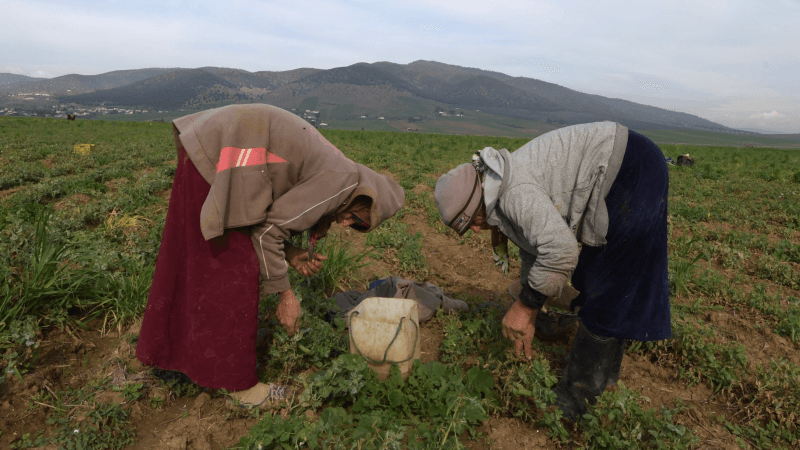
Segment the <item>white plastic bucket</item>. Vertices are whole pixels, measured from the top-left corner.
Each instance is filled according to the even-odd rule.
[[[385,380],[388,376],[392,364],[398,364],[403,380],[409,376],[414,359],[420,359],[419,316],[417,302],[413,300],[397,298],[370,297],[364,300],[349,313],[349,325],[350,347],[351,353],[359,354],[365,358],[372,369],[376,371],[378,379]]]

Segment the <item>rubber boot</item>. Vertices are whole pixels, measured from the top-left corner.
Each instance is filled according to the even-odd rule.
[[[619,347],[616,352],[615,357],[611,364],[605,386],[606,388],[611,387],[616,387],[618,382],[620,373],[622,360],[626,350],[627,339],[618,339],[619,343]]]
[[[588,330],[581,321],[573,342],[561,380],[554,390],[556,394],[556,404],[562,409],[563,417],[573,420],[579,419],[588,412],[587,401],[592,405],[596,404],[597,398],[608,385],[616,385],[619,375],[622,359],[625,349],[625,340],[612,337],[606,337],[597,335]]]

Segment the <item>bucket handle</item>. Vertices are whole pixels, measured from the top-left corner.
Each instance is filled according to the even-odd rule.
[[[399,361],[387,361],[388,352],[398,336],[402,328],[403,320],[407,318],[405,316],[400,319],[394,336],[391,341],[387,346],[382,360],[378,361],[370,358],[362,354],[356,342],[355,338],[351,335],[352,342],[359,355],[363,357],[370,362],[374,364],[382,364],[386,362],[397,364],[403,363],[411,360],[414,356],[419,334],[418,324],[414,320],[408,319],[414,325],[416,330],[414,343],[412,347],[411,355],[407,358]],[[360,311],[354,311],[351,315],[350,321],[352,321],[353,316],[357,316]]]

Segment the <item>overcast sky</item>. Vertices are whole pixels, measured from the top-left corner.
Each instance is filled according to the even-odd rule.
[[[48,78],[69,74],[93,75],[115,70],[155,67],[227,67],[252,71],[278,71],[306,67],[327,69],[365,62],[387,61],[402,64],[422,59],[544,80],[583,92],[624,99],[691,113],[735,128],[800,133],[800,0],[765,0],[575,1],[563,0],[525,1],[339,1],[335,0],[293,1],[238,0],[181,2],[140,0],[136,1],[0,0],[0,72]]]

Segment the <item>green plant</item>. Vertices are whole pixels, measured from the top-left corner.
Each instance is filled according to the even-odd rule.
[[[132,403],[139,399],[143,395],[141,391],[143,387],[143,383],[127,383],[120,386],[114,386],[111,391],[122,393],[127,402]]]
[[[382,226],[367,235],[366,244],[377,249],[394,249],[400,264],[400,269],[406,272],[419,274],[423,274],[427,272],[427,265],[421,250],[422,250],[423,238],[419,231],[411,235],[408,231],[408,226],[393,217],[385,222]],[[381,255],[373,254],[380,259]]]
[[[800,273],[798,273],[789,265],[776,260],[774,257],[765,255],[758,258],[756,262],[756,274],[761,278],[771,280],[777,283],[792,289],[800,289]]]
[[[670,360],[677,366],[679,378],[686,380],[690,386],[702,380],[708,383],[716,393],[729,390],[741,381],[747,367],[747,359],[744,346],[735,342],[717,343],[707,342],[718,334],[715,331],[706,327],[678,320],[674,315],[672,321],[672,328],[673,336],[667,340],[646,342],[635,342],[629,347],[628,352],[650,354],[655,358],[666,363]]]
[[[4,351],[3,357],[4,363],[0,370],[2,370],[2,377],[0,377],[0,386],[8,375],[16,375],[22,382],[22,375],[32,368],[38,356],[39,340],[39,323],[37,318],[33,316],[26,316],[20,319],[13,320],[6,329],[0,329],[0,349]]]
[[[159,380],[158,383],[161,387],[165,388],[173,399],[180,397],[195,397],[207,389],[197,385],[183,373],[175,371],[152,368],[153,375]]]
[[[46,422],[53,430],[47,435],[40,431],[33,439],[28,438],[17,444],[17,448],[39,447],[50,445],[68,449],[121,449],[135,443],[136,434],[130,422],[129,414],[120,404],[99,402],[96,398],[97,393],[109,387],[110,378],[104,378],[88,384],[79,389],[67,389],[63,391],[46,391],[31,399],[37,402],[32,404],[36,407],[43,405],[50,406],[46,410],[47,417]],[[74,414],[76,405],[84,405],[79,414]]]
[[[122,270],[115,272],[107,272],[102,284],[103,297],[92,307],[97,311],[104,311],[106,318],[105,322],[120,329],[130,323],[143,314],[147,301],[155,270],[155,263],[146,264],[143,260],[131,259],[125,259],[120,264]]]
[[[790,307],[786,314],[782,315],[780,321],[775,328],[775,332],[780,335],[787,337],[792,340],[795,344],[800,344],[800,310],[797,306],[798,300],[794,299],[795,307]]]
[[[473,311],[457,313],[438,314],[437,319],[442,325],[445,336],[440,346],[441,362],[460,364],[464,363],[477,352],[481,354],[482,348],[486,345],[500,341],[501,335],[501,316],[504,311],[499,308],[481,308],[473,305]]]
[[[782,359],[770,360],[769,367],[757,366],[755,375],[736,389],[734,397],[739,409],[724,426],[734,434],[746,439],[758,448],[795,448],[800,442],[800,427],[796,413],[800,410],[800,368],[789,361]]]
[[[162,407],[164,400],[161,396],[155,396],[151,398],[147,401],[152,409],[159,409]]]
[[[307,421],[300,414],[278,420],[270,416],[251,429],[249,436],[241,439],[239,448],[282,448],[306,445],[310,448],[352,447],[363,448],[399,448],[403,441],[407,448],[462,448],[457,438],[466,431],[475,436],[475,426],[487,419],[485,405],[494,401],[493,387],[495,382],[488,373],[473,367],[464,375],[459,368],[435,362],[423,364],[416,362],[408,379],[404,383],[398,368],[394,366],[387,380],[380,383],[363,358],[349,353],[334,359],[329,367],[310,376],[301,376],[304,389],[295,409],[308,408],[315,410],[324,404],[328,405],[315,424]],[[352,412],[345,410],[350,405]]]
[[[269,365],[272,369],[278,371],[284,376],[313,367],[322,367],[333,357],[347,351],[347,335],[343,331],[343,320],[336,326],[315,315],[305,308],[300,330],[292,336],[288,336],[283,328],[276,325],[272,342],[269,351],[270,356]]]
[[[23,267],[20,274],[12,273],[13,280],[11,290],[13,296],[8,309],[3,310],[2,323],[9,323],[27,314],[43,314],[52,310],[64,310],[79,303],[79,299],[95,299],[99,293],[95,284],[95,279],[99,274],[94,270],[69,267],[65,262],[68,252],[66,244],[55,242],[51,239],[48,224],[51,212],[48,208],[39,208],[32,211],[35,233],[31,243],[30,255]],[[87,255],[78,253],[73,259],[74,265],[86,261]]]
[[[549,435],[555,439],[565,442],[569,438],[569,434],[561,420],[562,412],[560,408],[548,409],[549,405],[555,404],[556,396],[552,389],[558,381],[555,375],[550,369],[550,364],[543,356],[537,353],[536,357],[528,364],[522,365],[514,361],[510,361],[506,364],[511,364],[510,372],[504,381],[502,397],[510,412],[513,416],[520,417],[527,421],[532,421],[547,428]]]
[[[366,255],[366,251],[358,253],[354,253],[351,246],[339,235],[334,236],[329,236],[319,242],[316,251],[321,254],[326,255],[328,259],[324,263],[322,270],[312,277],[318,292],[331,292],[335,290],[346,290],[347,283],[358,281],[358,270],[365,266],[363,259]]]
[[[589,448],[666,449],[689,449],[700,441],[689,428],[675,422],[675,415],[684,408],[680,403],[675,409],[669,409],[661,404],[660,411],[641,408],[639,401],[647,402],[650,400],[618,383],[618,390],[605,391],[599,398],[597,404],[589,407],[589,413],[584,416],[581,422],[581,432],[582,446]]]
[[[695,252],[694,245],[701,241],[696,238],[689,239],[685,238],[678,238],[674,242],[675,251],[671,253],[668,263],[670,275],[670,290],[677,295],[688,295],[692,290],[692,283],[696,270],[696,264],[700,259],[708,257],[704,252],[698,252],[691,256]]]

